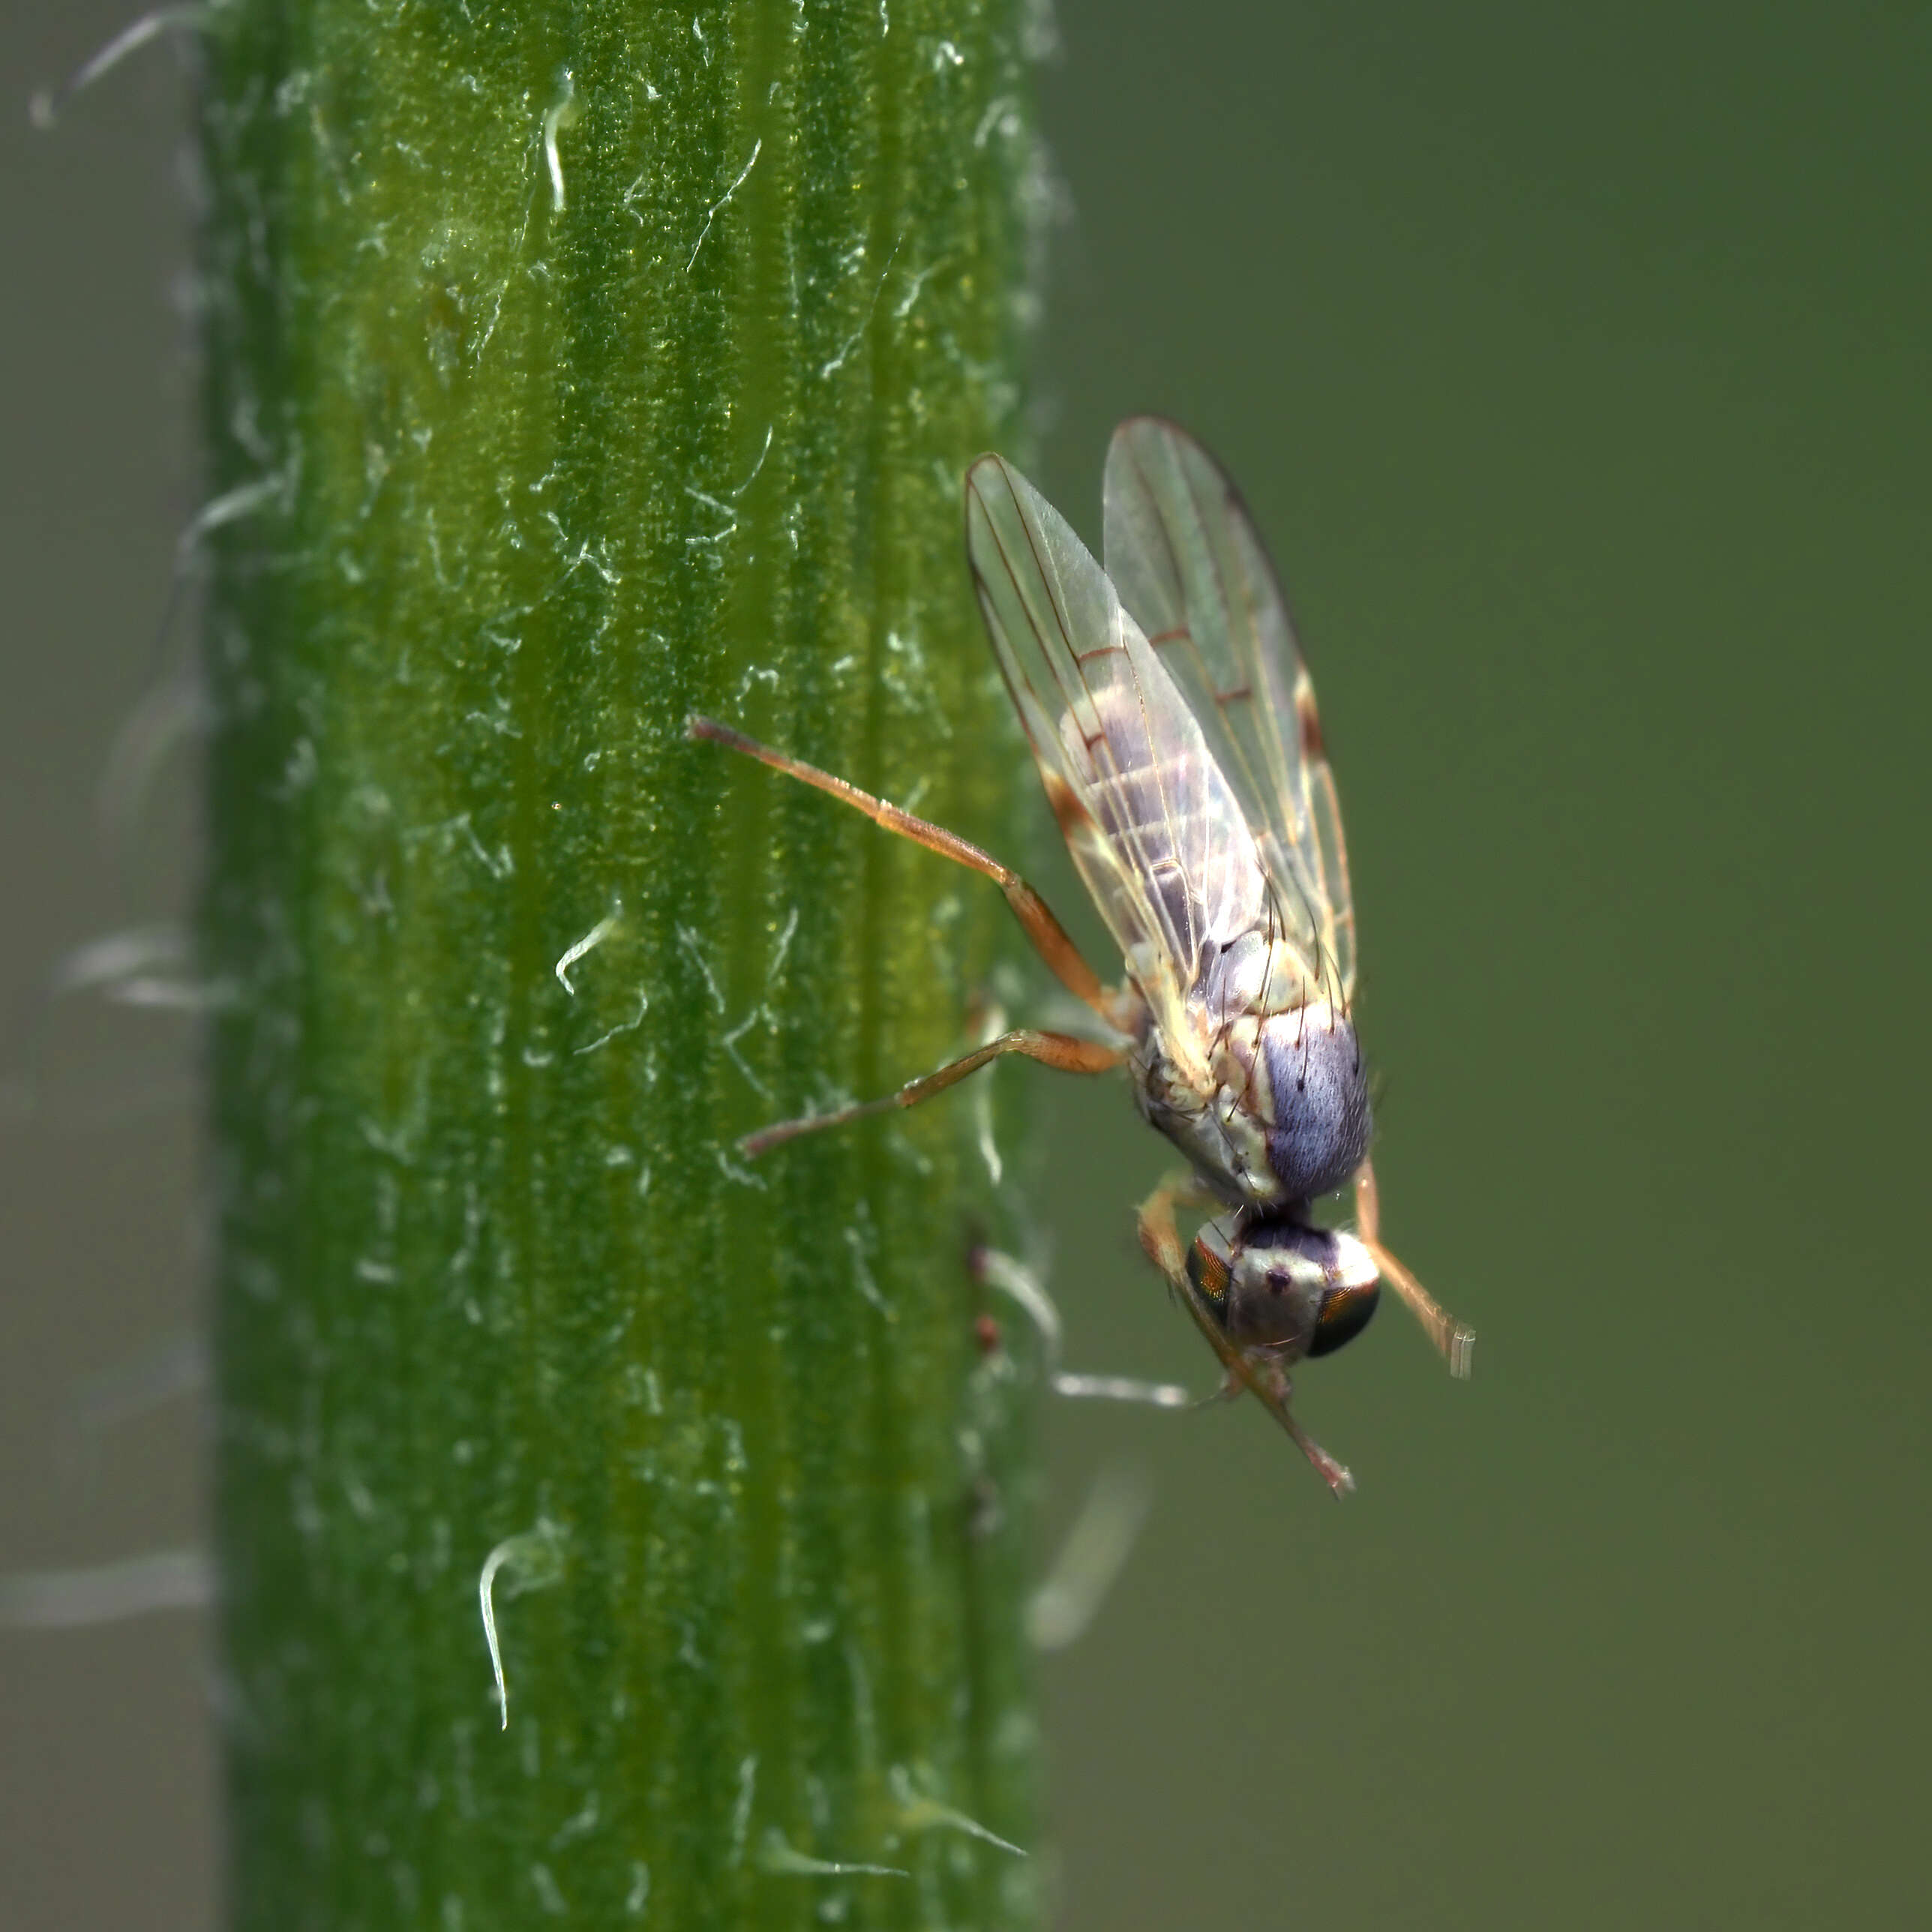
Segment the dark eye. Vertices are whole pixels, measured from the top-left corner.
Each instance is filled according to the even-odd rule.
[[[1306,1353],[1312,1358],[1333,1352],[1360,1333],[1374,1315],[1379,1297],[1379,1283],[1371,1282],[1364,1287],[1333,1289],[1324,1294],[1316,1317],[1314,1336]]]

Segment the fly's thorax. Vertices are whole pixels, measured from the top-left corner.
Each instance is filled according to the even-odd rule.
[[[1379,1293],[1378,1270],[1366,1246],[1346,1232],[1312,1228],[1288,1216],[1262,1216],[1238,1224],[1231,1238],[1211,1222],[1198,1234],[1188,1256],[1189,1279],[1232,1340],[1245,1348],[1265,1348],[1285,1362],[1330,1353],[1361,1331],[1374,1312]]]
[[[1352,1022],[1324,1000],[1291,1012],[1274,1014],[1258,1022],[1251,1064],[1255,1110],[1266,1124],[1266,1161],[1286,1202],[1308,1202],[1342,1186],[1367,1156],[1372,1134],[1365,1064]]]
[[[1211,1036],[1263,1011],[1270,989],[1276,952],[1258,930],[1250,929],[1216,948],[1204,951],[1190,993],[1190,1001],[1200,1015],[1204,1031]]]
[[[1128,1063],[1138,1105],[1144,1118],[1168,1138],[1186,1159],[1196,1174],[1226,1207],[1251,1209],[1276,1201],[1280,1189],[1268,1164],[1266,1132],[1252,1114],[1244,1111],[1228,1089],[1214,1088],[1212,1074],[1192,1067],[1170,1052],[1160,1027],[1150,1024]]]

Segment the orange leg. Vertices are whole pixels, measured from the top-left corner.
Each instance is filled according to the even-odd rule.
[[[1109,1071],[1124,1060],[1127,1049],[1060,1034],[1019,1028],[1004,1034],[970,1053],[905,1084],[892,1095],[812,1116],[778,1123],[746,1136],[738,1144],[748,1157],[755,1157],[773,1146],[806,1133],[841,1125],[896,1107],[909,1108],[948,1088],[998,1056],[1015,1052],[1060,1070],[1090,1074]]]
[[[1354,1196],[1359,1234],[1385,1282],[1405,1303],[1444,1358],[1453,1377],[1465,1380],[1471,1372],[1474,1334],[1437,1303],[1417,1279],[1380,1241],[1378,1192],[1372,1162],[1365,1160],[1354,1177]]]
[[[1338,1498],[1354,1490],[1352,1473],[1302,1429],[1292,1414],[1290,1380],[1279,1361],[1264,1350],[1242,1348],[1230,1340],[1189,1279],[1174,1212],[1178,1205],[1211,1206],[1214,1199],[1192,1175],[1162,1184],[1141,1205],[1138,1219],[1140,1242],[1223,1366],[1228,1394],[1250,1390],[1285,1431]]]
[[[977,846],[944,828],[922,820],[826,771],[778,752],[710,718],[692,713],[686,720],[686,736],[721,744],[825,792],[860,811],[884,828],[983,874],[998,884],[1034,947],[1064,986],[1112,1025],[1118,1024],[1118,1004],[1046,904],[1026,881]]]

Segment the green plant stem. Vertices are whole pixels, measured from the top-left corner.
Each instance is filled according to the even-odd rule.
[[[975,1832],[1036,1841],[1036,1729],[1018,1615],[1030,1480],[1017,1370],[978,1347],[963,1253],[986,1177],[971,1148],[971,1096],[742,1161],[735,1138],[775,1116],[884,1090],[958,1049],[1006,928],[997,893],[806,790],[682,735],[686,712],[708,710],[995,844],[1012,748],[958,553],[962,465],[1013,430],[1028,149],[1017,1],[662,8],[616,0],[371,7],[364,0],[238,0],[209,12],[202,99],[212,743],[203,932],[210,974],[228,993],[211,1046],[218,1258],[217,1499],[232,1920],[243,1927],[534,1924],[1024,1926],[1038,1913],[1034,1867]],[[501,1730],[476,1598],[491,1552],[510,1720]]]

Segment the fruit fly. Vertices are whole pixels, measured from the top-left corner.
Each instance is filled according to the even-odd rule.
[[[1352,1016],[1357,934],[1338,805],[1310,683],[1273,566],[1238,491],[1203,447],[1170,422],[1141,416],[1116,430],[1104,473],[1104,570],[1038,491],[999,456],[982,455],[965,476],[967,556],[988,633],[1056,820],[1125,966],[1121,984],[1108,987],[1030,885],[980,848],[830,774],[698,716],[687,728],[830,794],[893,831],[995,880],[1046,966],[1106,1024],[1108,1042],[1024,1028],[1006,1033],[881,1100],[766,1128],[743,1143],[748,1154],[887,1108],[916,1106],[1006,1053],[1084,1074],[1126,1066],[1140,1112],[1186,1156],[1187,1170],[1159,1186],[1138,1210],[1140,1242],[1222,1364],[1228,1393],[1252,1390],[1338,1495],[1353,1486],[1348,1470],[1304,1432],[1290,1410],[1292,1365],[1336,1350],[1366,1326],[1386,1285],[1412,1310],[1456,1376],[1467,1375],[1473,1340],[1381,1242],[1367,1078]],[[1320,1226],[1314,1204],[1352,1184],[1356,1231]],[[1184,1208],[1216,1216],[1184,1247],[1175,1216]]]

